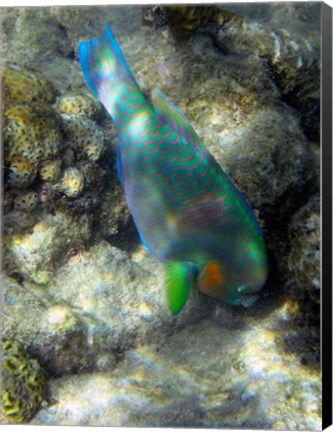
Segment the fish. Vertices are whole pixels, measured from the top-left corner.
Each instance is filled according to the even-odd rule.
[[[195,289],[207,295],[233,305],[240,305],[244,295],[257,293],[264,286],[268,273],[268,261],[265,240],[258,222],[246,200],[206,147],[185,115],[157,88],[153,88],[151,96],[152,104],[148,102],[139,87],[109,24],[102,35],[79,44],[79,58],[83,74],[89,86],[111,116],[117,130],[117,171],[131,213],[141,241],[154,256],[164,264],[164,281],[168,306],[171,314],[176,315],[182,310],[188,299],[191,289]]]

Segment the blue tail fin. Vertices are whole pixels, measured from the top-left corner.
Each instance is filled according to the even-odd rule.
[[[89,85],[95,94],[102,102],[112,115],[112,106],[114,102],[112,98],[116,93],[114,90],[126,81],[132,85],[136,83],[133,75],[118,43],[109,26],[106,26],[105,32],[101,37],[93,39],[89,41],[81,42],[79,46],[79,54],[82,71]]]

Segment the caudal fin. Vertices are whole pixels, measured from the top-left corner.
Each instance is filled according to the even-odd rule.
[[[81,42],[79,46],[79,55],[82,71],[89,85],[95,94],[101,101],[113,117],[113,108],[115,103],[115,99],[121,97],[121,93],[127,85],[134,86],[137,88],[137,84],[119,45],[109,26],[106,26],[105,32],[101,37],[93,39],[89,41]]]

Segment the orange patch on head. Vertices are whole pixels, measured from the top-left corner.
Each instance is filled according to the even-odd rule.
[[[224,282],[225,278],[218,263],[214,261],[210,261],[207,265],[205,271],[205,275],[204,282],[207,287],[214,287],[219,286]]]

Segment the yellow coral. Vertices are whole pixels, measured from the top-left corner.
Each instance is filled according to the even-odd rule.
[[[31,211],[33,210],[37,207],[38,203],[38,196],[36,192],[32,191],[27,191],[16,198],[14,203],[15,207],[15,209],[25,211]]]
[[[8,167],[7,184],[13,187],[24,188],[29,186],[35,178],[37,170],[36,169],[36,164],[30,161],[23,156],[12,156],[9,162]]]
[[[19,169],[22,169],[25,176],[24,183],[18,181],[14,184],[13,174],[10,178],[11,186],[28,186],[34,180],[39,165],[41,161],[45,161],[58,155],[62,145],[62,135],[60,127],[60,122],[55,112],[54,112],[46,106],[31,107],[25,106],[15,106],[5,110],[4,135],[4,157],[6,166],[16,175]]]
[[[42,79],[37,73],[32,73],[22,69],[15,65],[8,65],[4,68],[2,77],[3,83],[3,92],[5,103],[12,101],[16,103],[30,103],[34,101],[39,102],[43,101],[46,102],[51,102],[55,96],[55,92],[51,84]]]
[[[82,192],[84,185],[84,177],[81,171],[77,168],[73,167],[70,167],[64,170],[62,178],[58,184],[54,185],[54,189],[63,192],[67,197],[74,198],[78,196]]]
[[[94,121],[88,118],[81,118],[77,119],[66,119],[66,131],[70,138],[73,143],[82,148],[82,149],[89,159],[93,161],[97,161],[106,149],[106,138],[103,132]]]
[[[4,128],[3,132],[4,142],[4,160],[8,173],[7,179],[9,186],[21,188],[29,186],[35,179],[40,162],[53,158],[58,155],[62,146],[63,138],[61,128],[61,116],[50,106],[50,102],[55,98],[51,84],[41,80],[38,74],[28,72],[18,68],[7,66],[3,72],[4,104]]]
[[[37,361],[31,358],[25,351],[21,343],[11,339],[4,339],[2,343],[2,395],[3,409],[5,417],[9,422],[25,422],[30,420],[40,407],[46,396],[46,382],[44,373]]]
[[[101,110],[101,105],[90,97],[81,95],[70,94],[66,94],[66,95],[59,97],[56,104],[56,108],[61,114],[65,114],[71,116],[80,116],[95,117]]]
[[[48,182],[56,181],[60,175],[61,171],[61,165],[62,161],[59,159],[55,159],[53,160],[48,160],[42,163],[39,170],[39,174],[41,179]]]

